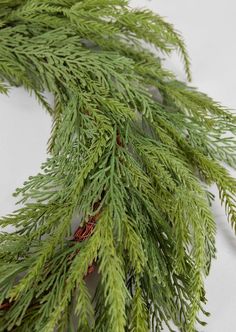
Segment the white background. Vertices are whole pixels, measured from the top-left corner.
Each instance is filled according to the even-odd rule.
[[[155,0],[151,1],[135,0],[130,2],[137,6],[148,7],[156,11],[175,25],[183,34],[192,60],[193,84],[219,101],[233,109],[236,109],[235,81],[236,77],[236,45],[235,41],[236,21],[236,5],[234,0],[197,0]],[[43,109],[22,89],[12,89],[9,98],[0,94],[0,215],[4,215],[14,210],[15,201],[11,195],[17,186],[21,186],[23,182],[30,175],[36,174],[39,170],[40,164],[46,159],[46,145],[50,132],[50,118]],[[200,330],[206,332],[236,332],[236,238],[227,223],[223,210],[218,201],[214,204],[214,213],[216,217],[218,230],[217,239],[218,256],[212,267],[211,275],[206,282],[208,301],[207,308],[212,314],[208,321],[208,325]],[[174,69],[181,79],[184,79],[181,63],[175,55],[166,65]]]

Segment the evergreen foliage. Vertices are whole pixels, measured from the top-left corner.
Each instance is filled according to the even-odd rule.
[[[131,9],[126,0],[0,0],[0,93],[6,93],[11,86],[23,86],[39,100],[53,118],[52,132],[48,144],[49,155],[39,174],[30,177],[15,193],[23,207],[0,220],[0,227],[14,226],[15,231],[10,234],[2,231],[0,237],[0,331],[29,332],[77,331],[82,332],[132,332],[161,331],[164,325],[188,332],[196,330],[200,315],[206,302],[204,281],[216,252],[215,243],[216,226],[211,211],[212,196],[207,185],[215,183],[233,228],[236,230],[236,180],[230,176],[224,165],[235,167],[236,155],[236,118],[232,113],[204,94],[178,80],[173,73],[163,67],[158,54],[168,55],[177,50],[183,61],[187,79],[191,78],[190,63],[182,37],[171,25],[149,10]],[[95,294],[88,292],[87,274],[97,273],[98,281]],[[50,91],[55,97],[54,107],[50,106],[44,96],[43,91]],[[77,233],[71,231],[72,220],[78,218]]]

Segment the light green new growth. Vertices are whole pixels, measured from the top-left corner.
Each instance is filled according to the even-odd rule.
[[[29,332],[77,331],[82,332],[159,332],[165,326],[186,332],[196,331],[198,324],[206,324],[198,319],[206,303],[204,281],[215,254],[215,223],[211,211],[212,194],[208,190],[208,185],[215,183],[232,226],[236,231],[236,180],[230,176],[224,165],[236,166],[236,118],[232,113],[204,94],[178,80],[173,73],[163,68],[159,55],[168,55],[175,51],[181,55],[187,77],[190,81],[190,62],[182,38],[171,25],[149,10],[131,9],[126,0],[0,0],[0,93],[6,93],[11,86],[22,86],[35,96],[53,118],[52,132],[48,144],[49,157],[43,165],[39,174],[30,177],[15,193],[23,205],[17,211],[0,219],[0,227],[12,226],[16,229],[11,235],[2,231],[0,238],[0,331]],[[72,220],[77,220],[79,229],[93,225],[89,236],[81,241],[72,232]],[[88,271],[93,267],[97,282],[95,294],[90,293],[87,282]],[[44,90],[52,93],[56,101],[50,106],[44,96]]]

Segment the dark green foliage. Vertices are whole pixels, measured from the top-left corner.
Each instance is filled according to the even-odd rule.
[[[187,78],[190,79],[189,59],[181,36],[159,16],[147,10],[130,9],[126,0],[80,0],[26,1],[0,0],[0,92],[7,93],[8,87],[22,85],[39,100],[52,116],[53,124],[49,145],[49,156],[38,175],[30,177],[15,193],[24,207],[0,220],[0,227],[15,226],[15,233],[1,233],[0,256],[0,331],[31,332],[73,331],[84,332],[135,332],[160,331],[165,324],[186,332],[195,331],[199,315],[205,303],[204,278],[209,272],[211,261],[215,256],[215,225],[210,206],[212,198],[207,185],[216,183],[232,227],[236,230],[236,182],[224,167],[225,163],[235,168],[236,120],[232,113],[205,95],[177,80],[174,74],[163,68],[157,53],[169,54],[174,51],[179,52],[183,60]],[[85,226],[92,217],[98,219],[90,237],[76,242],[71,229],[72,219],[77,219]],[[93,262],[97,266],[98,282],[94,297],[88,290],[86,275]],[[54,107],[50,106],[42,94],[46,89],[55,96]],[[158,52],[153,54],[148,45],[154,46]]]

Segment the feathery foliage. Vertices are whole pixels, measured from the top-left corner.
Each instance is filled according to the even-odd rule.
[[[48,142],[49,155],[38,174],[30,177],[14,194],[23,205],[17,211],[0,219],[0,227],[13,226],[15,230],[11,235],[2,231],[0,237],[0,331],[29,332],[77,331],[82,332],[159,332],[165,326],[188,332],[195,331],[198,323],[205,324],[199,320],[199,313],[207,314],[204,308],[205,301],[204,278],[209,272],[212,260],[215,256],[215,223],[211,211],[212,196],[207,185],[215,183],[233,229],[236,230],[236,180],[231,177],[224,165],[236,166],[236,118],[232,113],[207,96],[177,79],[174,74],[162,66],[160,54],[168,55],[175,51],[179,53],[183,61],[187,79],[191,80],[190,63],[182,37],[170,24],[149,10],[131,9],[126,0],[54,0],[50,1],[20,0],[0,0],[0,93],[7,93],[10,86],[22,86],[35,96],[52,117],[53,121],[51,136]],[[88,289],[88,275],[97,275],[95,295]],[[44,96],[45,90],[52,93],[55,101],[52,107]],[[72,232],[72,220],[78,220],[76,233]]]

